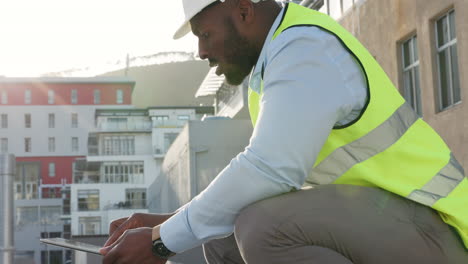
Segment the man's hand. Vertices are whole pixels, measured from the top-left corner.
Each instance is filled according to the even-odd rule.
[[[113,243],[109,246],[103,248],[99,251],[104,255],[103,264],[108,264],[117,263],[121,264],[130,263],[153,264],[164,264],[167,260],[159,258],[153,255],[152,250],[152,228],[146,227],[140,227],[142,228],[131,229],[126,231]]]
[[[109,237],[103,247],[106,247],[112,244],[127,230],[142,227],[153,227],[161,224],[171,217],[174,214],[154,214],[136,213],[131,216],[127,218],[122,218],[115,220],[110,224]]]

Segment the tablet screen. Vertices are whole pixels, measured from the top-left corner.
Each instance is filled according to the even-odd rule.
[[[76,241],[60,238],[49,238],[47,239],[40,239],[41,242],[57,246],[62,247],[73,249],[90,253],[102,255],[99,252],[100,246],[95,245]]]

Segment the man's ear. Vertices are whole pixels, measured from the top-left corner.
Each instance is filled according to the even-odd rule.
[[[254,8],[253,4],[251,0],[238,0],[238,4],[237,9],[238,9],[239,17],[240,21],[244,23],[251,24],[254,20]]]

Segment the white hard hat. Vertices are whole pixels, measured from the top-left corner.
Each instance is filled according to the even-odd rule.
[[[178,39],[184,36],[191,31],[191,27],[189,21],[202,10],[209,5],[218,0],[182,0],[182,1],[184,12],[185,17],[182,25],[178,28],[173,37],[174,39]],[[252,2],[257,3],[265,0],[251,0]],[[219,1],[223,2],[226,0],[221,0]]]

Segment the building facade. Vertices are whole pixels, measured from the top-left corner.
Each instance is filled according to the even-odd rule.
[[[70,186],[72,182],[73,168],[75,160],[86,156],[89,130],[94,127],[95,108],[123,107],[131,105],[131,93],[135,82],[123,78],[0,78],[0,152],[16,155],[16,172],[14,184],[15,206],[15,263],[63,263],[71,258],[71,252],[39,243],[39,238],[56,237],[69,237],[71,232],[70,221]]]
[[[465,102],[468,89],[468,79],[464,72],[468,72],[468,19],[465,15],[468,11],[468,1],[462,0],[414,0],[410,1],[402,0],[323,0],[319,11],[328,13],[338,21],[363,43],[380,64],[400,92],[413,107],[417,113],[437,131],[447,143],[458,160],[466,167],[468,166],[467,135],[468,106]]]
[[[147,188],[158,176],[163,158],[172,143],[189,120],[198,120],[205,114],[213,114],[213,107],[152,107],[147,109],[115,109],[96,110],[95,118],[96,128],[90,132],[88,139],[88,155],[76,162],[73,183],[71,187],[71,232],[73,236],[92,236],[108,234],[108,228],[111,221],[122,217],[127,217],[134,213],[141,212],[148,212]]]

